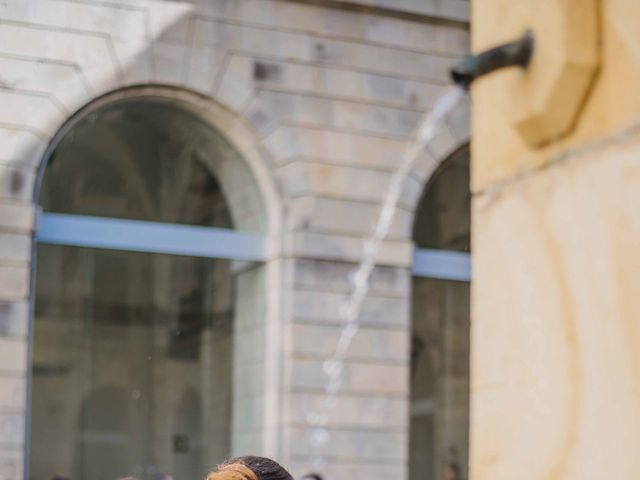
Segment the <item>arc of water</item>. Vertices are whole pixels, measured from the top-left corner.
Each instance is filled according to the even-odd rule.
[[[455,109],[465,94],[464,90],[453,88],[439,98],[419,126],[415,142],[406,149],[399,166],[392,176],[387,192],[371,235],[364,243],[361,263],[350,274],[351,291],[340,309],[340,315],[344,325],[333,353],[323,364],[323,369],[326,376],[325,396],[320,408],[307,414],[307,423],[312,426],[310,441],[314,453],[312,463],[315,468],[321,468],[324,464],[324,458],[318,452],[329,440],[329,432],[326,426],[329,419],[329,414],[334,404],[334,397],[341,387],[346,357],[354,338],[360,327],[359,319],[362,306],[369,289],[371,275],[375,267],[376,257],[382,242],[387,236],[397,209],[403,185],[417,159],[433,138],[439,125],[443,123],[447,115]]]

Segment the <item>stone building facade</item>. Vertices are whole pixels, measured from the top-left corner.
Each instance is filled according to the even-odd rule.
[[[74,129],[93,128],[110,109],[150,100],[168,120],[152,142],[175,134],[197,135],[184,126],[195,119],[221,138],[204,164],[220,186],[234,229],[261,235],[266,240],[265,261],[223,263],[221,267],[234,286],[206,277],[228,295],[218,307],[234,312],[228,372],[217,376],[205,407],[193,407],[192,394],[169,396],[158,418],[171,418],[178,405],[210,415],[221,385],[234,392],[224,420],[228,454],[258,453],[284,461],[297,476],[310,470],[314,456],[307,415],[324,399],[323,361],[333,351],[342,327],[339,305],[349,291],[348,274],[361,257],[363,241],[372,228],[391,177],[423,116],[448,87],[448,67],[468,50],[468,2],[464,0],[347,1],[221,0],[8,0],[0,3],[0,448],[0,478],[10,480],[74,475],[73,471],[52,471],[73,448],[62,449],[65,420],[39,427],[41,421],[103,414],[122,400],[103,389],[96,403],[83,403],[91,393],[69,383],[51,386],[36,379],[66,375],[65,364],[81,365],[94,352],[92,367],[121,365],[104,376],[118,383],[127,369],[137,365],[116,348],[124,339],[97,347],[90,343],[65,347],[68,337],[85,335],[82,325],[60,327],[35,319],[48,307],[35,296],[56,301],[63,285],[72,303],[88,292],[86,278],[58,276],[43,263],[70,269],[72,258],[45,253],[35,240],[42,225],[40,212],[57,203],[47,176],[76,154],[78,169],[93,156],[136,156],[116,136],[65,156],[61,153]],[[414,245],[414,218],[426,186],[441,164],[470,142],[468,110],[463,108],[447,118],[403,185],[400,207],[388,238],[383,242],[361,318],[362,327],[347,360],[345,380],[326,426],[330,441],[320,446],[323,470],[330,479],[408,478],[411,347],[411,274]],[[197,396],[216,360],[205,347],[200,370],[164,361],[157,372]],[[170,435],[171,427],[156,422],[161,452],[188,450],[188,439]],[[118,280],[93,289],[109,298],[127,294],[149,281],[143,274],[118,291]],[[102,462],[112,462],[103,445],[117,443],[119,437],[86,432],[70,446],[103,441]],[[86,182],[70,170],[57,174],[59,196]],[[139,196],[142,182],[125,173],[121,178],[123,195]],[[144,331],[133,325],[126,335],[135,353],[141,351]],[[96,214],[88,205],[98,197],[86,194],[68,213]],[[116,117],[112,130],[127,135],[126,118]],[[166,282],[156,297],[169,298],[172,284]],[[55,357],[57,364],[40,370],[39,360]],[[113,326],[105,326],[98,337],[118,336]],[[30,457],[36,454],[49,469],[38,470]],[[146,479],[155,472],[142,468],[134,473]],[[178,116],[169,121],[171,111],[188,112],[189,119]],[[169,268],[157,261],[154,278]],[[451,389],[464,398],[465,382]],[[35,418],[38,403],[45,412]]]
[[[512,479],[567,479],[639,478],[640,458],[636,454],[640,441],[640,382],[638,354],[640,319],[640,290],[638,286],[640,230],[639,216],[640,94],[635,86],[640,75],[640,32],[635,26],[640,20],[640,4],[631,0],[599,1],[516,2],[495,0],[473,3],[473,48],[479,51],[516,38],[528,27],[537,41],[533,59],[528,71],[500,72],[477,82],[473,88],[474,114],[472,166],[474,260],[472,350],[472,478],[477,480]],[[499,16],[502,28],[494,28]]]

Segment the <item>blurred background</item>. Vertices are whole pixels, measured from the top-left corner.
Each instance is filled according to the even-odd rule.
[[[640,8],[634,0],[467,1],[454,0],[0,0],[0,480],[105,480],[121,478],[195,480],[230,456],[253,454],[274,457],[299,478],[314,471],[327,480],[640,479],[640,371],[640,303],[639,140]],[[449,69],[471,51],[470,25],[475,53],[532,33],[535,47],[528,66],[503,69],[474,82],[470,95],[455,91]]]

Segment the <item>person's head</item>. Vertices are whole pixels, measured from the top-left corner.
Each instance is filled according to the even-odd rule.
[[[293,478],[286,469],[276,462],[268,458],[253,456],[245,456],[230,459],[218,466],[217,470],[210,472],[207,476],[206,480],[293,480]]]

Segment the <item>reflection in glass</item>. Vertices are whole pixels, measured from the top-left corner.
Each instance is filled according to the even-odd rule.
[[[149,480],[164,472],[179,480],[201,479],[207,470],[230,454],[232,385],[233,284],[229,261],[108,250],[40,245],[37,252],[36,296],[34,317],[30,449],[30,479],[48,480],[57,475],[75,480],[110,480],[127,475]],[[189,113],[156,98],[115,103],[83,117],[61,141],[52,156],[43,179],[40,201],[44,211],[231,228],[231,217],[221,187],[211,172],[237,164],[238,156],[218,133]]]
[[[177,479],[201,478],[213,462],[223,459],[229,452],[232,308],[229,268],[228,261],[104,250],[40,245],[36,290],[32,395],[31,478],[47,480],[54,474],[86,480],[111,479],[133,474],[141,478],[151,478],[159,472],[171,473]]]
[[[465,282],[415,277],[412,283],[412,325],[410,435],[410,480],[467,480],[468,471],[469,391],[469,353],[470,335],[469,284]],[[416,216],[414,239],[419,248],[430,248],[470,252],[470,206],[468,149],[464,149],[446,161],[426,188]]]

